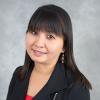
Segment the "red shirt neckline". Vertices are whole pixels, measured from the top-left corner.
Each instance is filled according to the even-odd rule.
[[[29,95],[26,95],[26,96],[25,100],[32,100],[33,97]]]

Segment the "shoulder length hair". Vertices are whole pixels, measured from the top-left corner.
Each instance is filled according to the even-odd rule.
[[[70,70],[72,74],[76,77],[76,82],[82,82],[87,88],[92,89],[92,87],[90,83],[86,78],[79,70],[75,62],[73,51],[73,34],[72,25],[70,17],[66,11],[62,8],[55,5],[51,5],[53,4],[49,5],[45,5],[38,8],[33,14],[29,22],[27,30],[26,35],[28,31],[29,32],[34,32],[42,30],[48,32],[50,32],[59,36],[63,36],[64,38],[64,66],[66,70]],[[19,78],[22,80],[23,79],[25,74],[29,67],[33,67],[34,65],[34,63],[29,56],[26,50],[25,61],[23,67],[19,74]],[[61,56],[60,54],[58,62],[59,60],[60,62]]]

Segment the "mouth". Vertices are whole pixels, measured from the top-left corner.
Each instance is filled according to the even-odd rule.
[[[45,52],[37,50],[33,50],[34,55],[37,56],[41,56],[48,53]]]

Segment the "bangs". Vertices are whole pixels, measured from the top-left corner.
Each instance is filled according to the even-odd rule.
[[[29,24],[27,31],[34,32],[41,31],[50,32],[58,36],[63,36],[63,30],[62,32],[63,27],[62,27],[60,18],[58,17],[56,13],[44,11],[39,11],[41,12],[36,13],[32,16],[30,21]]]

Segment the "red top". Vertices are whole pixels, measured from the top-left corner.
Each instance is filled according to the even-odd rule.
[[[32,100],[33,97],[32,96],[26,95],[26,96],[25,100]]]

